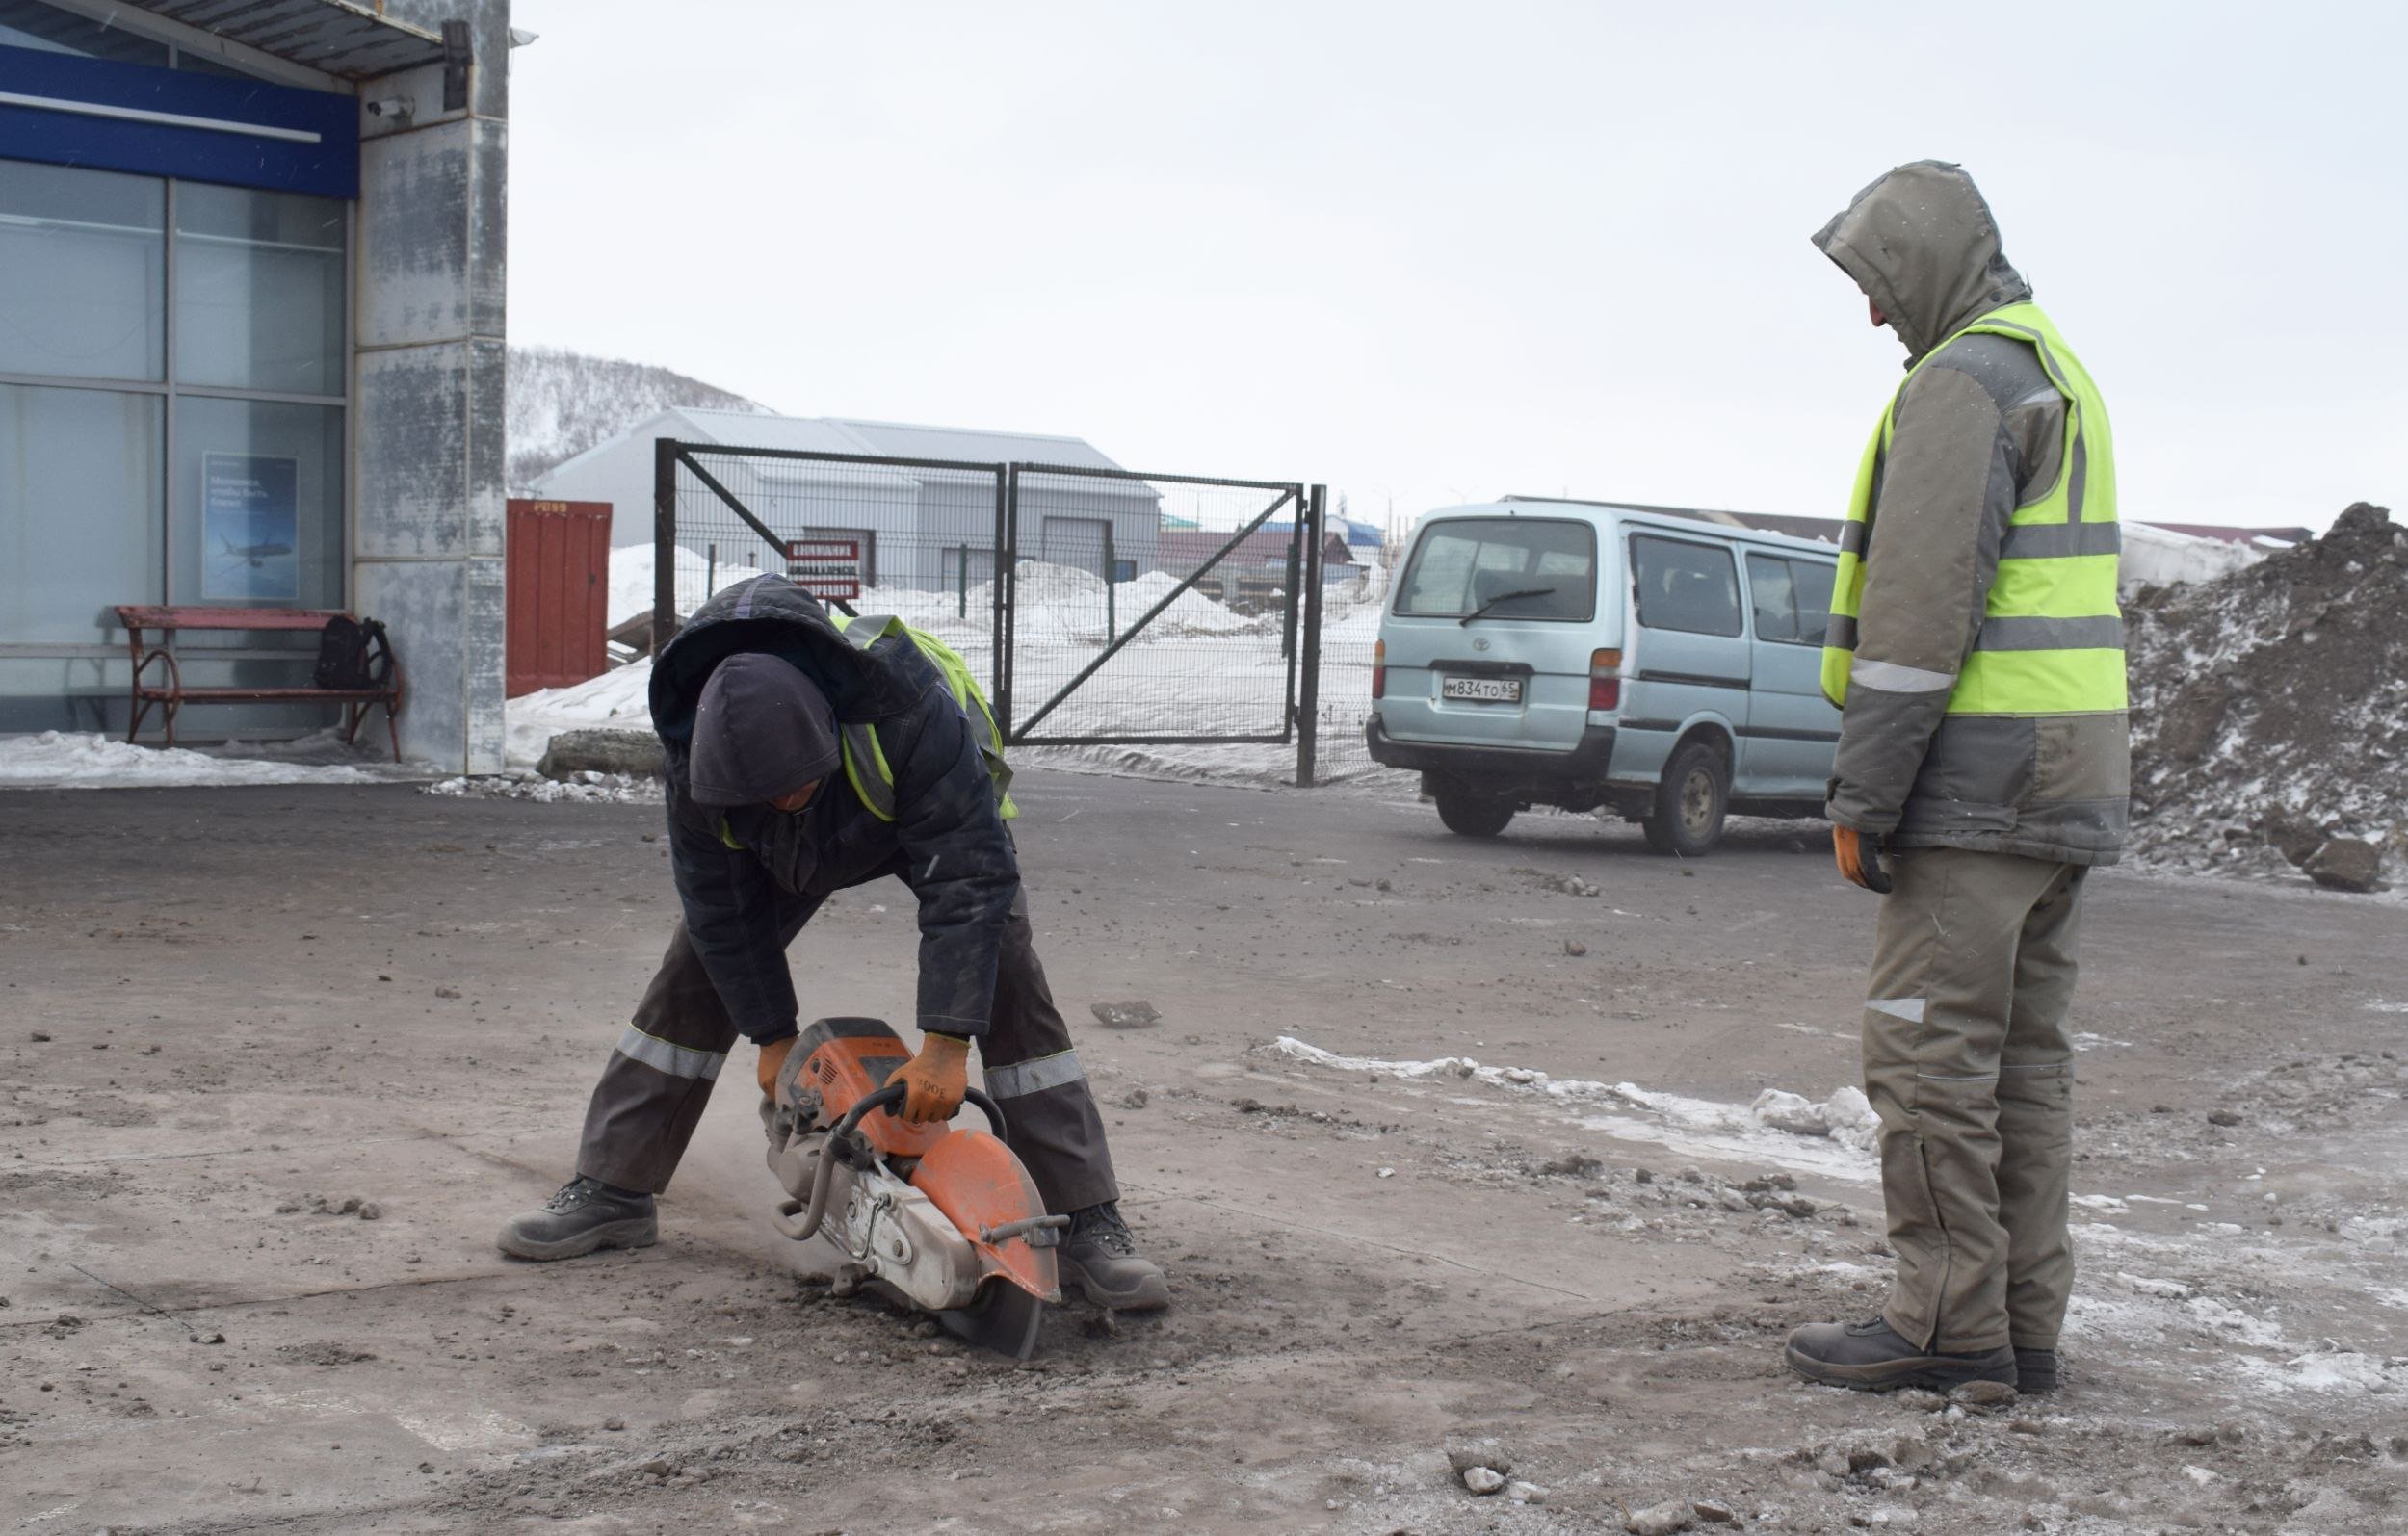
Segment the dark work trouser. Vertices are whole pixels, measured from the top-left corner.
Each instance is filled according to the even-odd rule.
[[[1883,1315],[1902,1338],[1950,1352],[2055,1347],[2075,1275],[2068,1223],[2074,1066],[2067,1019],[2077,973],[2082,867],[1996,852],[1919,846],[1898,854],[1894,892],[1881,903],[1863,1034],[1865,1087],[1881,1120],[1880,1146],[1888,1232],[1898,1264]]]
[[[579,1150],[578,1173],[620,1187],[656,1193],[666,1188],[696,1128],[714,1083],[739,1037],[680,921],[662,963],[614,1051],[589,1104]],[[1066,1212],[1117,1198],[1118,1191],[1098,1108],[1038,960],[1024,900],[1014,902],[1001,949],[992,1021],[978,1045],[986,1089],[1006,1114],[1010,1145],[1052,1212]],[[799,907],[780,944],[790,944],[818,907],[816,900]]]

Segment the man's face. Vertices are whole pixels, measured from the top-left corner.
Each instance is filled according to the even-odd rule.
[[[1874,326],[1878,327],[1887,324],[1887,317],[1876,303],[1868,298],[1868,305],[1871,324]]]
[[[802,810],[812,802],[824,781],[811,781],[798,789],[772,800],[771,805],[779,812],[791,813]]]

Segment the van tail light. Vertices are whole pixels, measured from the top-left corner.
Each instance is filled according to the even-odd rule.
[[[1610,712],[1618,709],[1622,653],[1617,649],[1600,649],[1592,652],[1590,665],[1588,710],[1595,712]]]
[[[1385,661],[1385,641],[1381,640],[1375,643],[1372,675],[1371,698],[1376,702],[1384,698],[1386,665]]]

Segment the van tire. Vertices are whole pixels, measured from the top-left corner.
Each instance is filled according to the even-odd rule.
[[[1707,742],[1691,742],[1677,749],[1664,771],[1643,828],[1648,846],[1656,853],[1685,857],[1699,857],[1717,846],[1724,829],[1730,786],[1729,769],[1722,752]]]
[[[1512,801],[1479,794],[1460,787],[1440,788],[1435,794],[1438,813],[1442,821],[1451,832],[1472,838],[1493,838],[1503,833],[1517,812]]]

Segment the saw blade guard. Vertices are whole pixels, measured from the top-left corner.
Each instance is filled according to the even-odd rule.
[[[989,1278],[1009,1283],[1047,1304],[1061,1301],[1055,1246],[1068,1217],[1049,1214],[1023,1164],[997,1134],[955,1129],[922,1157],[908,1179],[968,1237],[980,1260],[983,1285]]]

